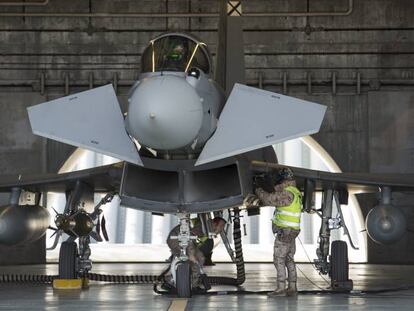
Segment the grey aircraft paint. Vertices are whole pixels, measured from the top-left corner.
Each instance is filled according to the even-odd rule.
[[[119,111],[119,105],[113,91],[104,96],[110,86],[76,94],[30,108],[29,114],[34,132],[58,140],[121,158],[132,165],[125,162],[119,195],[124,205],[134,208],[162,213],[190,212],[195,213],[213,211],[241,205],[245,194],[251,191],[251,174],[248,167],[251,160],[266,160],[275,162],[276,158],[271,145],[282,140],[317,132],[322,121],[325,110],[324,106],[237,84],[225,103],[224,91],[212,78],[211,54],[203,42],[187,34],[168,33],[151,40],[142,57],[142,73],[129,92],[129,108],[124,123],[119,121],[119,113],[115,114],[112,121],[110,111]],[[90,122],[88,117],[78,118],[77,115],[85,114],[83,107],[88,107],[88,111],[99,110],[102,100],[106,105],[105,122]],[[99,150],[91,137],[91,133],[96,136],[102,135],[98,141],[108,144],[113,139],[119,144],[123,141],[123,148],[110,146],[106,151],[101,142]],[[308,113],[305,121],[287,123],[281,121],[293,118],[306,108],[315,110],[316,114]],[[242,50],[224,52],[224,57],[229,58],[233,54],[243,54]],[[56,120],[61,120],[60,132],[56,133]],[[47,119],[40,120],[42,115],[48,115]],[[226,73],[232,74],[231,68],[227,68]],[[139,156],[135,144],[140,147]],[[273,121],[278,115],[280,122]],[[140,168],[131,164],[137,164],[144,167]],[[226,79],[226,89],[230,87]]]
[[[129,92],[129,105],[124,124],[120,125],[119,114],[112,121],[110,115],[105,115],[104,122],[86,122],[84,132],[107,133],[99,141],[106,141],[120,137],[107,132],[108,128],[116,127],[115,133],[128,133],[131,143],[118,150],[99,148],[90,143],[93,139],[82,134],[72,135],[74,120],[61,122],[60,135],[56,135],[52,120],[49,125],[49,118],[42,120],[42,131],[32,128],[35,133],[120,158],[125,161],[119,192],[123,204],[133,208],[162,213],[188,212],[192,213],[213,211],[241,205],[245,195],[251,192],[252,172],[249,161],[256,160],[277,162],[272,143],[315,132],[320,128],[325,107],[310,102],[310,107],[319,106],[320,114],[303,122],[290,122],[291,131],[284,131],[287,125],[270,121],[275,113],[286,119],[296,117],[303,107],[293,105],[297,99],[245,86],[241,93],[239,87],[227,98],[235,83],[244,83],[244,58],[241,17],[229,16],[225,13],[227,8],[224,1],[220,5],[221,14],[217,55],[217,69],[213,71],[211,54],[206,44],[192,35],[180,33],[166,33],[150,41],[142,55],[140,76]],[[55,100],[55,104],[68,106],[70,97],[76,104],[62,111],[71,111],[72,116],[85,114],[82,105],[83,92],[69,97]],[[102,98],[102,94],[96,94],[98,100],[86,103],[91,111],[100,108],[98,103]],[[106,97],[107,107],[113,110],[118,103],[115,97]],[[31,111],[41,111],[42,106],[49,110],[50,102],[33,107]],[[280,99],[286,106],[267,100],[272,95]],[[257,104],[265,99],[269,106],[259,108]],[[139,148],[139,153],[130,149],[131,144]],[[89,132],[88,124],[97,127]],[[304,128],[302,123],[311,124],[310,128]],[[263,135],[279,132],[283,135]],[[204,156],[198,164],[200,154]],[[70,135],[71,140],[63,138]],[[60,112],[59,119],[64,118]],[[218,84],[213,79],[214,75]]]

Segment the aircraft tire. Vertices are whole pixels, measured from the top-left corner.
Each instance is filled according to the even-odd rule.
[[[349,266],[347,246],[346,242],[342,241],[333,241],[331,247],[331,278],[332,282],[341,282],[348,281],[349,277]]]
[[[78,278],[76,269],[77,259],[77,244],[74,242],[63,242],[60,247],[59,260],[59,279],[74,279]]]
[[[178,264],[176,274],[176,284],[177,296],[180,298],[190,298],[191,296],[191,269],[190,262],[186,261]]]

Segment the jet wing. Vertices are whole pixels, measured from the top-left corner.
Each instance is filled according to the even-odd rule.
[[[243,85],[236,83],[226,103],[218,121],[217,130],[207,142],[195,165],[199,165],[272,145],[280,142],[315,133],[319,131],[325,113],[326,107],[318,104]]]
[[[29,118],[33,133],[51,139],[104,154],[139,165],[142,165],[137,149],[127,133],[125,128],[123,115],[120,109],[119,104],[112,85],[107,85],[83,92],[64,97],[34,106],[28,108]]]
[[[283,168],[283,167],[287,167],[291,169],[300,187],[304,185],[304,180],[311,180],[315,182],[315,190],[330,189],[334,189],[338,190],[343,189],[353,193],[368,192],[378,192],[379,188],[385,186],[389,187],[394,191],[414,191],[414,174],[400,174],[390,173],[386,174],[372,173],[334,173],[294,167],[259,161],[251,161],[252,171],[260,172]]]
[[[77,181],[81,181],[89,185],[96,192],[100,192],[104,193],[119,190],[122,175],[123,163],[117,163],[115,164],[83,170],[68,173],[56,174],[29,175],[27,176],[23,175],[3,176],[0,177],[0,192],[10,192],[12,188],[17,187],[30,192],[64,192],[67,190],[73,189]]]

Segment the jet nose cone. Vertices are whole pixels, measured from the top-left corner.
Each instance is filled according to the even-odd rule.
[[[201,100],[192,86],[186,82],[184,78],[176,76],[167,75],[150,78],[142,81],[141,83],[131,96],[127,118],[127,123],[130,134],[134,136],[141,144],[159,150],[172,150],[181,148],[192,143],[197,136],[201,127],[203,118],[203,109]]]

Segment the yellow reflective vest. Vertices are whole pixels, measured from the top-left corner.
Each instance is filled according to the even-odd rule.
[[[196,241],[195,242],[198,247],[202,246],[209,238],[207,235],[201,235],[203,236],[198,236]],[[196,225],[201,225],[200,222],[201,221],[197,218],[196,218],[191,219],[191,220],[193,227],[198,226]]]
[[[288,206],[276,207],[274,215],[272,221],[277,227],[282,228],[289,228],[293,229],[300,230],[300,226],[302,203],[302,194],[296,187],[290,186],[283,189],[293,194],[293,199],[292,203]]]

